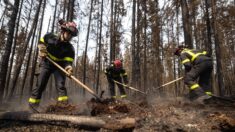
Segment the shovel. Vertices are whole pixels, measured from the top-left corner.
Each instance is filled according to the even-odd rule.
[[[178,81],[182,79],[183,79],[183,77],[179,77],[181,78],[178,78],[174,80],[164,84],[160,86],[153,90],[159,89],[163,87]]]
[[[114,82],[123,86],[130,89],[138,92],[146,95],[146,93],[135,88],[130,86],[128,86],[119,82],[115,80],[113,80]]]
[[[69,73],[63,68],[51,59],[49,57],[45,57],[53,64],[63,72],[71,79],[73,80],[81,86],[97,99],[98,101],[102,101],[101,100],[95,92],[90,88],[84,84],[75,77],[73,75],[69,75]]]

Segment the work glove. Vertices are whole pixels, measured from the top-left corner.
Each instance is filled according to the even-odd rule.
[[[38,44],[39,54],[40,57],[46,57],[48,53],[47,51],[47,47],[43,44]]]
[[[68,73],[67,76],[71,76],[73,71],[73,69],[71,65],[69,65],[65,67],[65,69],[67,72]]]

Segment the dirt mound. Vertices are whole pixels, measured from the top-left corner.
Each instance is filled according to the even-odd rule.
[[[108,98],[109,99],[105,99],[101,101],[98,101],[94,99],[91,99],[91,100],[87,102],[88,107],[91,109],[91,115],[94,116],[105,114],[111,114],[124,113],[128,113],[130,109],[127,104],[122,101],[118,100],[116,100]]]
[[[67,104],[53,104],[55,105],[50,105],[46,108],[45,113],[61,114],[68,115],[77,115],[79,110],[80,109],[75,106],[76,105]]]

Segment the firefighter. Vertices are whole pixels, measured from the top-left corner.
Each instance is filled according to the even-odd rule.
[[[126,72],[122,65],[122,64],[121,60],[117,59],[116,60],[112,62],[110,66],[106,68],[105,72],[109,85],[110,94],[113,99],[117,98],[115,91],[115,84],[114,80],[118,82],[123,83],[127,85],[128,83],[127,73]],[[122,98],[126,98],[127,96],[124,88],[123,85],[119,84],[117,84],[119,89],[121,99]]]
[[[59,104],[67,104],[68,100],[67,91],[65,87],[66,75],[50,62],[49,61],[49,60],[45,58],[48,57],[64,68],[68,73],[67,77],[68,76],[71,76],[73,68],[72,67],[72,63],[74,59],[75,53],[74,48],[70,42],[71,38],[77,36],[78,30],[75,23],[73,22],[66,22],[62,20],[59,21],[60,29],[60,33],[57,35],[53,33],[49,33],[44,36],[44,37],[40,39],[38,46],[40,63],[40,73],[38,77],[36,87],[32,89],[31,97],[29,99],[29,106],[34,110],[38,108],[42,94],[42,93],[45,89],[50,76],[53,72],[55,79],[55,85],[57,89],[58,93],[58,97],[57,100]]]
[[[175,51],[174,54],[180,57],[182,65],[183,64],[185,68],[185,70],[184,83],[190,88],[189,93],[188,95],[190,100],[193,101],[200,98],[206,100],[204,99],[209,99],[212,94],[211,91],[211,87],[210,83],[212,70],[213,69],[212,58],[208,56],[207,52],[206,51],[191,49],[189,49],[183,46],[179,46]],[[197,83],[197,79],[199,78],[199,80]]]

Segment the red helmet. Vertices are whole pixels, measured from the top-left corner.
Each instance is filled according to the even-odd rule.
[[[63,31],[67,31],[71,32],[72,36],[77,36],[78,32],[77,26],[75,22],[66,22],[63,20],[59,20],[59,23],[61,27],[62,32]]]
[[[116,69],[117,68],[118,69],[122,67],[122,63],[121,60],[118,59],[113,62],[113,63]]]

